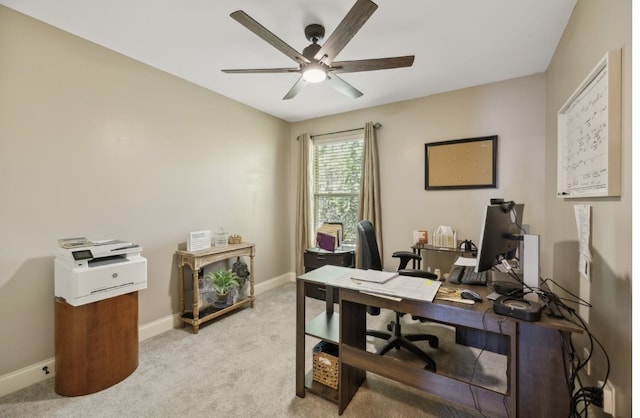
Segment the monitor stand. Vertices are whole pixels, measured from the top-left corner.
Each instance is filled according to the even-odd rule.
[[[539,235],[527,234],[523,234],[521,244],[519,249],[520,259],[520,268],[511,268],[511,273],[504,272],[505,266],[498,265],[498,268],[502,271],[490,270],[488,280],[496,293],[516,297],[521,297],[523,296],[525,286],[534,289],[539,289],[540,274],[539,263]],[[529,301],[539,302],[538,294],[529,292],[522,297]]]
[[[539,266],[539,235],[525,234],[524,237],[524,256],[522,260],[523,282],[529,287],[535,289],[539,288],[540,269]],[[529,301],[538,302],[538,295],[535,293],[529,293],[524,296],[524,299]]]
[[[528,234],[524,234],[522,243],[520,249],[520,269],[512,268],[510,273],[495,270],[491,270],[489,279],[492,283],[492,286],[497,293],[510,296],[521,297],[524,292],[524,286],[535,289],[539,288],[539,235]],[[537,293],[527,293],[523,299],[535,302],[539,302]],[[512,275],[515,274],[517,278]]]

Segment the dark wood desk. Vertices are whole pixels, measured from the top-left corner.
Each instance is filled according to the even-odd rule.
[[[492,303],[486,299],[489,288],[475,288],[484,298],[484,302],[469,305],[443,301],[432,303],[407,300],[397,301],[339,287],[340,314],[333,312],[334,299],[327,299],[327,311],[305,324],[305,287],[309,284],[323,284],[330,288],[334,279],[349,273],[350,269],[336,266],[326,266],[297,278],[296,374],[296,394],[303,398],[308,390],[338,404],[339,414],[343,412],[365,379],[367,371],[407,384],[472,409],[477,405],[486,416],[498,417],[515,415],[521,417],[565,417],[569,415],[570,399],[565,379],[562,344],[572,332],[581,332],[580,328],[565,321],[551,319],[545,316],[538,322],[528,322],[493,314]],[[438,322],[499,334],[508,338],[507,393],[501,393],[404,363],[396,359],[366,351],[366,309],[368,305],[414,314]],[[312,380],[311,373],[305,375],[305,335],[310,335],[339,344],[340,375],[338,389],[334,390]]]

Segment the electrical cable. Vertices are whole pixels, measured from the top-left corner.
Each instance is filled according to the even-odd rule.
[[[546,278],[541,281],[540,287],[532,289],[549,310],[549,316],[563,319],[575,325],[583,330],[587,337],[589,355],[584,359],[580,360],[573,343],[573,339],[570,335],[568,343],[562,335],[561,340],[564,368],[567,372],[565,376],[568,391],[571,395],[570,418],[587,418],[589,414],[589,406],[594,405],[602,408],[604,399],[603,390],[608,380],[611,366],[608,354],[602,343],[592,334],[584,320],[575,309],[566,303],[572,303],[590,308],[592,305],[566,289],[550,278]],[[596,345],[603,354],[606,361],[606,369],[602,384],[595,386],[585,386],[580,375],[593,355]],[[541,287],[548,287],[546,282],[550,282],[568,294],[570,298],[562,298],[550,290]],[[569,364],[565,361],[569,358]]]
[[[563,364],[565,372],[565,382],[571,398],[570,418],[587,418],[589,413],[589,406],[594,405],[602,408],[604,399],[603,392],[608,380],[611,365],[609,357],[603,345],[591,332],[586,323],[571,304],[592,308],[590,303],[572,293],[550,278],[541,279],[539,287],[530,286],[523,282],[519,276],[512,270],[507,270],[508,275],[522,285],[523,289],[514,289],[509,296],[520,296],[529,293],[535,293],[547,309],[549,316],[565,320],[575,325],[584,331],[587,337],[589,355],[585,359],[581,359],[574,346],[572,334],[567,340],[562,332],[560,332],[561,338],[560,342],[563,355]],[[606,361],[606,370],[601,384],[597,386],[589,386],[584,384],[580,374],[585,368],[592,356],[596,347],[602,352]],[[549,282],[564,292],[569,296],[561,297],[549,289]]]
[[[561,331],[561,345],[563,353],[563,363],[567,388],[571,395],[571,418],[582,417],[588,417],[588,408],[591,404],[601,407],[603,406],[603,390],[608,380],[610,369],[610,359],[603,345],[591,332],[586,323],[573,307],[567,305],[570,303],[591,308],[591,304],[566,289],[550,278],[542,279],[539,287],[528,286],[507,264],[505,268],[510,277],[523,285],[522,289],[514,289],[511,296],[523,295],[529,293],[535,293],[547,308],[551,317],[563,319],[581,328],[588,337],[588,356],[581,361],[575,349],[571,334],[567,342]],[[606,362],[606,371],[601,386],[585,386],[579,374],[586,366],[591,359],[596,345],[603,352]],[[510,212],[518,229],[524,233],[527,233],[518,222],[517,214],[515,210],[515,202],[504,202],[505,211]],[[569,297],[560,297],[549,289],[548,281],[569,295]],[[498,264],[504,262],[501,257]]]
[[[488,343],[486,336],[486,332],[491,332],[487,330],[486,315],[493,308],[489,308],[484,311],[482,318],[483,331],[486,331],[483,334],[483,345],[475,359],[473,365],[470,380],[469,378],[468,384],[469,390],[473,400],[475,410],[484,418],[489,418],[482,411],[475,394],[473,390],[474,385],[472,383],[475,377],[476,369],[478,363],[481,356],[484,352]],[[506,395],[503,399],[503,403],[508,417],[511,417],[510,412],[507,404],[506,403]],[[503,335],[502,328],[502,323],[508,318],[504,317],[498,323],[499,330],[501,335]]]

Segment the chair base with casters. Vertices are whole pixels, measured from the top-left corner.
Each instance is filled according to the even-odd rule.
[[[378,354],[384,355],[394,348],[398,349],[403,348],[414,354],[426,363],[425,369],[436,372],[436,365],[433,359],[414,343],[414,341],[428,341],[431,347],[437,348],[439,344],[437,336],[425,334],[402,335],[400,321],[400,317],[405,314],[395,311],[396,320],[389,323],[386,328],[392,333],[375,330],[367,330],[367,335],[383,339],[388,341]],[[375,235],[372,224],[366,220],[358,222],[357,228],[362,252],[362,269],[382,270],[382,267]],[[408,251],[398,251],[393,253],[392,257],[401,259],[397,271],[401,275],[437,280],[437,276],[429,272],[419,270],[407,269],[408,262],[412,260],[421,260],[421,256]],[[367,306],[367,312],[371,315],[379,315],[381,311],[379,307]],[[425,318],[413,318],[421,320]]]
[[[380,355],[384,355],[394,348],[398,350],[401,348],[408,350],[426,363],[425,369],[435,372],[436,368],[435,361],[413,342],[416,341],[428,341],[430,347],[437,348],[439,344],[438,336],[425,334],[416,334],[402,335],[400,320],[402,314],[395,311],[396,320],[391,322],[387,325],[387,329],[394,333],[391,334],[380,331],[372,330],[367,330],[367,335],[383,339],[388,341],[378,353]]]

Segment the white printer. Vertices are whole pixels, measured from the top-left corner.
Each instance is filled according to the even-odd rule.
[[[60,247],[55,250],[55,279],[54,288],[55,296],[63,298],[72,306],[78,306],[136,291],[147,288],[147,260],[141,256],[142,247],[130,242],[115,240],[90,241],[85,238],[68,238],[59,240]]]

